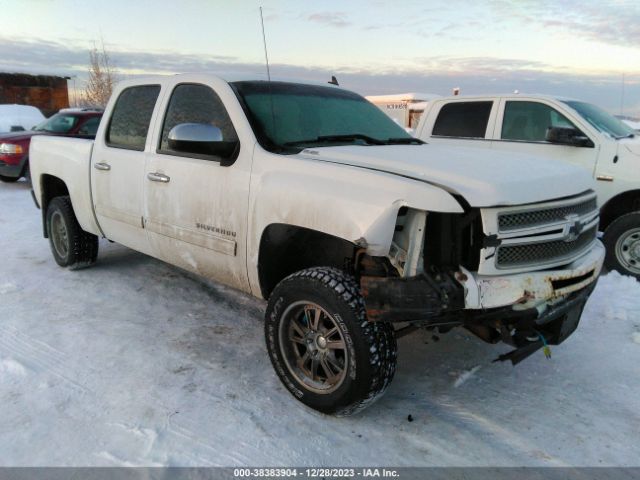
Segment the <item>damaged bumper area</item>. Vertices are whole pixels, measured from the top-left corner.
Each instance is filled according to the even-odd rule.
[[[420,275],[408,278],[361,276],[361,286],[369,321],[410,322],[415,326],[446,329],[461,325],[488,343],[504,342],[514,347],[513,351],[500,356],[497,360],[510,360],[514,365],[523,360],[546,344],[556,345],[564,341],[576,329],[586,301],[595,287],[604,259],[604,248],[599,240],[588,253],[563,268],[527,273],[496,276],[483,276],[461,271],[454,274]]]
[[[596,280],[602,268],[605,254],[605,249],[600,241],[596,241],[591,250],[586,254],[565,267],[556,269],[517,274],[494,276],[473,274],[465,271],[462,275],[458,275],[465,290],[465,309],[488,309],[517,304],[516,308],[523,309],[538,307],[543,309],[545,304],[551,300],[564,296],[582,289]]]

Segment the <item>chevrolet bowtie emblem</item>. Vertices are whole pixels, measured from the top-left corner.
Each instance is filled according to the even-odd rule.
[[[573,222],[569,226],[564,239],[565,242],[571,242],[575,241],[583,230],[583,224],[579,220],[577,214],[572,214],[565,217],[568,222]]]

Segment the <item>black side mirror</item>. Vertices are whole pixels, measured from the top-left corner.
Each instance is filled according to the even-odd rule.
[[[580,131],[574,128],[568,127],[549,127],[546,132],[545,140],[550,143],[573,146],[594,148],[593,142],[585,135]]]
[[[238,140],[230,141],[225,141],[221,129],[215,126],[209,124],[195,123],[185,123],[174,126],[170,131],[168,137],[168,144],[170,149],[179,152],[203,155],[211,155],[220,157],[224,159],[228,159],[236,155],[239,144]]]

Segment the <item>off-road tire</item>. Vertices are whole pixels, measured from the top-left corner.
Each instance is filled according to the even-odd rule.
[[[634,237],[640,234],[640,212],[633,212],[621,216],[614,220],[607,228],[604,233],[603,242],[606,248],[605,265],[607,269],[617,271],[624,275],[630,275],[640,280],[640,260],[631,258],[627,260],[627,266],[621,257],[623,256],[620,243],[632,233]],[[631,268],[631,261],[635,261],[637,263]]]
[[[1,175],[0,176],[0,181],[7,183],[13,183],[19,180],[22,177],[12,177]]]
[[[354,278],[335,268],[317,267],[296,272],[280,282],[270,296],[265,319],[265,335],[268,352],[275,371],[286,388],[302,403],[322,413],[344,416],[353,414],[365,408],[382,395],[392,380],[396,369],[397,347],[393,327],[387,323],[376,323],[368,321],[359,287]],[[281,323],[286,320],[283,316],[290,306],[302,302],[313,302],[334,318],[344,340],[347,362],[342,382],[334,392],[317,394],[293,375],[284,356],[286,354],[281,347],[280,334]]]
[[[75,270],[87,267],[95,263],[98,252],[98,237],[81,229],[75,215],[69,195],[52,198],[48,206],[46,216],[46,227],[52,253],[56,262],[60,266]],[[52,231],[59,222],[63,222],[63,227],[67,232],[62,239],[59,233]],[[57,241],[61,242],[56,246]]]

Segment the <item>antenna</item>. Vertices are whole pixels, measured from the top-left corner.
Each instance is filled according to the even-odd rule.
[[[267,50],[267,46],[265,33],[263,15],[263,11],[262,6],[259,7],[262,31],[264,49],[266,65],[267,75],[269,81],[271,81],[269,63]]]
[[[620,115],[623,115],[624,111],[624,106],[625,86],[625,73],[622,73],[622,79],[620,107]]]
[[[261,5],[259,8],[261,22],[263,41],[267,73],[269,93],[269,100],[271,112],[272,121],[273,129],[273,135],[275,139],[277,133],[276,124],[276,119],[274,107],[272,87],[270,73],[265,32],[264,25],[263,14],[263,10]]]

